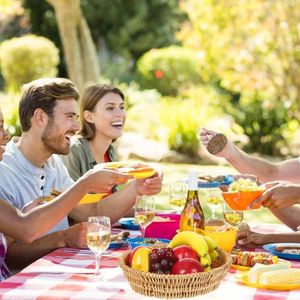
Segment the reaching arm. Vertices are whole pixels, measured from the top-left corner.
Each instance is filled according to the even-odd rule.
[[[273,214],[286,225],[292,229],[293,230],[297,230],[297,228],[300,224],[300,217],[299,219],[300,213],[300,206],[296,205],[294,205],[294,206],[286,208],[276,209],[270,209]]]
[[[0,201],[0,231],[19,240],[30,242],[49,230],[65,216],[80,200],[87,192],[103,191],[101,192],[109,191],[116,183],[125,182],[131,177],[118,172],[105,170],[94,170],[89,172],[71,187],[53,200],[43,205],[37,207],[33,210],[26,213],[21,212],[4,201]]]
[[[135,203],[137,195],[152,195],[156,194],[160,192],[163,178],[162,174],[157,174],[156,176],[151,178],[145,179],[134,180],[121,190],[116,192],[100,201],[97,203],[78,206],[71,211],[70,216],[72,218],[77,222],[86,221],[87,217],[93,215],[100,215],[109,216],[111,220],[111,224],[117,221],[127,213],[133,206]]]
[[[234,145],[231,141],[227,139],[227,143],[223,150],[218,153],[217,156],[225,158],[231,165],[241,173],[253,174],[259,177],[260,181],[267,182],[267,181],[284,180],[296,182],[300,182],[300,164],[297,159],[292,159],[284,161],[280,163],[272,163],[266,160],[253,156],[249,155]],[[203,144],[206,148],[212,136],[216,136],[217,132],[205,129],[202,129],[200,135],[200,139]]]

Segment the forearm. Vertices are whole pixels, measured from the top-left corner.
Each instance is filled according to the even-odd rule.
[[[260,158],[246,154],[246,153],[235,146],[233,146],[230,152],[225,153],[224,158],[236,169],[243,174],[253,174],[259,177],[259,180],[264,182],[268,181],[272,181],[276,179],[278,171],[277,165]]]
[[[9,268],[16,269],[20,269],[25,267],[36,260],[42,257],[50,252],[54,250],[65,246],[64,235],[64,231],[57,231],[59,232],[52,233],[41,238],[36,240],[29,244],[21,242],[14,242],[10,245],[9,245],[6,258],[6,262]]]
[[[122,189],[116,192],[95,204],[90,204],[76,207],[70,214],[70,217],[74,219],[77,222],[82,222],[86,221],[89,216],[94,215],[102,215],[110,217],[112,224],[116,222],[128,212],[134,205],[137,197],[137,193],[134,187],[134,183],[132,182]]]
[[[299,226],[300,224],[300,220],[299,215],[300,217],[300,207],[298,206],[295,206],[286,208],[278,209],[270,209],[270,210],[276,217],[293,230],[297,230],[297,226]]]
[[[286,233],[268,234],[266,235],[265,244],[276,243],[300,243],[300,232],[294,232],[290,233]]]

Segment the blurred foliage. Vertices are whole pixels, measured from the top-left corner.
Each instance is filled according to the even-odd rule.
[[[294,123],[294,121],[290,115],[291,107],[290,108],[291,103],[287,101],[285,102],[274,101],[274,99],[265,100],[262,95],[255,93],[250,95],[246,95],[242,97],[239,104],[231,111],[236,121],[243,129],[245,134],[248,136],[251,143],[244,146],[245,151],[254,151],[263,154],[278,156],[283,154],[279,151],[287,146],[288,140],[286,140],[284,135],[287,131],[291,132],[292,129],[296,129],[289,126],[290,122]]]
[[[3,112],[5,124],[5,128],[7,129],[11,136],[20,136],[21,134],[21,128],[18,115],[18,104],[21,96],[18,94],[10,94],[0,93],[0,107],[2,112]]]
[[[185,25],[178,36],[183,41],[185,46],[192,48],[199,52],[199,56],[202,57],[203,67],[206,71],[207,78],[219,78],[223,87],[235,92],[243,93],[258,90],[263,91],[279,101],[288,99],[293,102],[297,101],[300,105],[300,36],[299,32],[300,20],[300,1],[270,1],[253,0],[249,1],[240,1],[232,0],[228,1],[208,0],[187,0],[182,2],[182,7],[189,14],[190,23]]]
[[[165,95],[177,95],[179,90],[185,86],[194,84],[198,84],[201,82],[200,69],[200,65],[195,59],[196,55],[195,51],[176,46],[171,46],[171,47],[159,49],[153,49],[143,55],[137,64],[137,68],[142,86],[149,88],[155,88]]]
[[[98,49],[106,49],[110,54],[111,58],[120,57],[133,62],[130,66],[133,67],[136,60],[144,53],[153,47],[163,47],[179,42],[175,39],[174,34],[180,27],[181,22],[186,20],[186,14],[180,10],[179,5],[177,0],[130,0],[132,1],[120,0],[101,1],[97,0],[81,0],[82,9],[90,28],[94,40]],[[24,0],[24,6],[29,14],[33,33],[47,37],[53,41],[59,49],[62,49],[54,13],[52,7],[44,1],[38,0]],[[118,76],[118,72],[114,75]]]
[[[295,129],[294,119],[298,119],[300,104],[300,0],[281,1],[262,0],[242,1],[232,0],[228,1],[210,0],[187,0],[181,2],[182,7],[189,17],[189,22],[185,23],[178,35],[184,46],[198,51],[198,55],[202,68],[202,78],[208,82],[218,83],[220,90],[232,96],[234,107],[238,109],[234,115],[238,123],[242,126],[249,137],[249,149],[269,154],[278,154],[281,146],[285,144],[284,137],[282,131],[291,128]],[[289,126],[290,122],[293,122],[293,126]]]
[[[200,128],[205,126],[211,119],[215,119],[223,115],[221,107],[226,104],[226,98],[219,96],[210,86],[199,86],[187,89],[182,92],[182,94],[175,99],[170,97],[165,97],[162,102],[160,108],[160,115],[161,123],[166,127],[169,146],[171,150],[174,150],[186,155],[193,159],[197,159],[198,157],[199,144],[198,133]]]
[[[39,37],[32,35],[27,35],[22,37],[4,41],[0,47],[0,58],[1,70],[9,90],[14,91],[18,91],[24,83],[43,77],[51,77],[57,75],[57,66],[59,61],[58,54],[58,50],[51,41],[43,37]]]

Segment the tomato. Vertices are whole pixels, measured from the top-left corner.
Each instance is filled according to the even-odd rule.
[[[172,268],[171,273],[174,274],[188,274],[192,273],[203,272],[204,270],[199,261],[192,258],[183,258],[175,263]]]
[[[180,260],[184,258],[192,258],[199,261],[199,258],[197,253],[194,249],[187,245],[182,245],[175,247],[173,250],[174,255],[176,259],[176,260]]]

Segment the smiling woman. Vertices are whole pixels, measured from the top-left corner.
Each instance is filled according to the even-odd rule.
[[[117,88],[111,85],[93,84],[85,88],[80,104],[80,121],[81,129],[78,136],[72,137],[71,142],[71,152],[66,156],[62,156],[62,160],[67,168],[72,179],[76,181],[82,175],[99,163],[116,161],[115,152],[112,143],[114,140],[122,136],[126,117],[124,98],[123,93]]]

